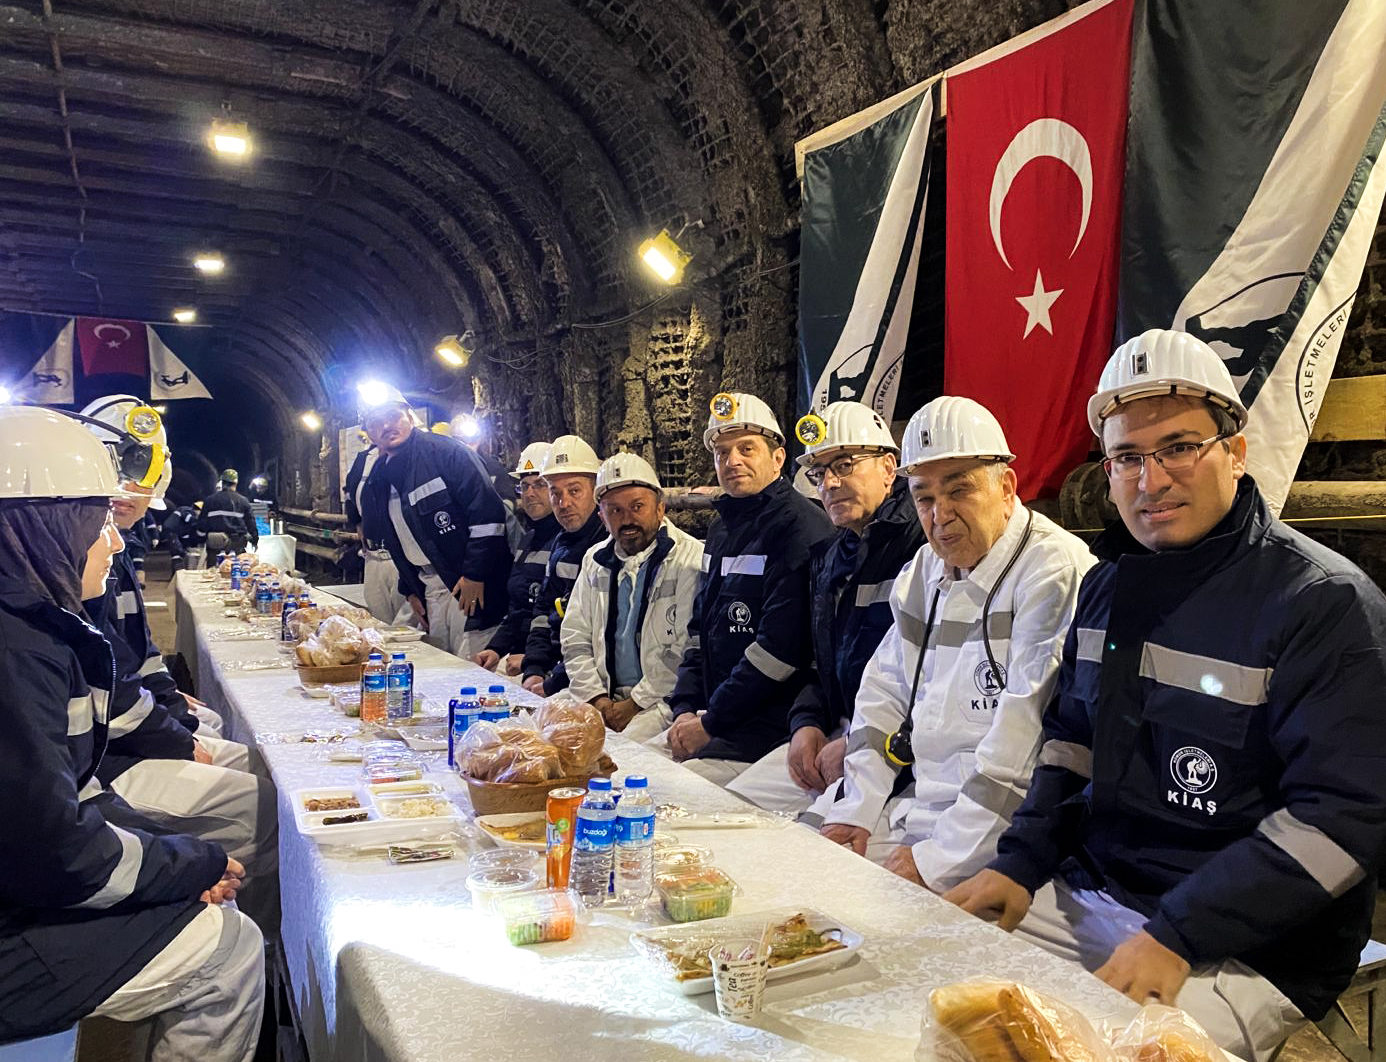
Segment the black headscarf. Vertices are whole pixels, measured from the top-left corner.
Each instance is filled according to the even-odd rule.
[[[22,581],[42,598],[76,614],[81,615],[81,587],[87,552],[100,535],[110,510],[109,498],[100,497],[76,499],[0,499],[0,572]]]

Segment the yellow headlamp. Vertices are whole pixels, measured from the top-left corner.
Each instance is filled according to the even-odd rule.
[[[153,408],[147,405],[134,406],[127,414],[125,420],[125,430],[136,438],[142,441],[147,441],[155,437],[162,427],[162,421],[159,413]]]
[[[715,419],[726,421],[730,420],[736,415],[738,408],[738,402],[732,394],[726,392],[722,392],[715,395],[709,403],[710,412]]]
[[[827,426],[824,420],[814,413],[809,413],[800,418],[796,424],[795,431],[796,439],[806,446],[815,446],[824,442],[827,437]]]

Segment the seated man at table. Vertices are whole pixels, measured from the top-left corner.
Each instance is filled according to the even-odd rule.
[[[1224,1048],[1258,1062],[1271,1058],[1299,1020],[1322,1017],[1351,979],[1370,929],[1386,835],[1386,717],[1379,704],[1386,679],[1386,598],[1349,561],[1276,520],[1247,471],[1246,410],[1222,360],[1204,342],[1184,333],[1151,329],[1114,352],[1088,405],[1089,422],[1101,439],[1112,498],[1121,516],[1092,546],[1100,561],[1084,580],[1030,791],[988,867],[944,897],[1081,965],[1140,1003],[1152,999],[1190,1012]]]
[[[473,662],[485,668],[512,676],[521,674],[528,633],[533,620],[535,604],[545,578],[552,543],[561,529],[549,498],[548,488],[540,472],[551,448],[548,442],[529,443],[521,453],[515,471],[509,474],[514,483],[524,532],[515,550],[508,588],[508,608],[505,618],[485,649],[473,657]]]
[[[657,736],[673,719],[667,704],[688,640],[688,625],[701,571],[702,543],[667,521],[662,487],[653,468],[639,456],[623,452],[604,461],[596,480],[596,496],[603,521],[612,535],[586,553],[562,623],[561,640],[571,694],[596,706],[609,728],[639,742]]]
[[[797,492],[781,473],[785,457],[784,434],[769,407],[755,395],[721,392],[713,398],[704,440],[725,495],[713,502],[719,516],[709,531],[703,558],[704,583],[693,608],[690,639],[669,704],[675,716],[671,728],[656,742],[691,770],[724,786],[789,737],[788,716],[810,662],[808,569],[810,549],[833,530],[820,507]]]
[[[882,417],[862,403],[841,401],[800,419],[795,432],[808,449],[798,459],[838,533],[817,543],[810,552],[810,621],[814,664],[789,713],[790,740],[744,771],[727,789],[764,808],[787,813],[805,812],[816,797],[842,777],[848,725],[863,670],[892,623],[890,595],[896,577],[924,539],[911,504],[905,478],[896,476],[899,449]]]
[[[526,640],[522,670],[524,688],[539,695],[549,695],[567,687],[568,677],[562,655],[561,628],[571,593],[586,553],[607,535],[595,500],[595,481],[601,465],[593,448],[576,435],[563,435],[554,440],[541,468],[552,511],[562,529],[551,542],[544,578],[535,600],[530,630]]]
[[[985,866],[1027,787],[1040,745],[1041,715],[1055,684],[1063,638],[1072,617],[1081,575],[1092,562],[1083,542],[1019,502],[1010,450],[1000,425],[988,410],[970,399],[945,396],[928,403],[911,418],[902,441],[901,470],[927,541],[896,579],[889,601],[895,622],[866,667],[857,693],[842,781],[814,806],[825,836],[877,861],[907,879],[940,893]]]
[[[504,615],[511,558],[506,541],[505,510],[476,454],[454,439],[416,428],[409,404],[397,388],[372,381],[359,386],[361,424],[382,454],[360,495],[363,518],[384,529],[385,543],[399,573],[400,587],[425,630],[428,643],[468,661],[487,644]]]

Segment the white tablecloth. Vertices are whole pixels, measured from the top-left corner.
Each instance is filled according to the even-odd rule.
[[[913,1059],[926,995],[934,986],[979,977],[1017,979],[1067,1000],[1091,1017],[1125,1021],[1136,1007],[1087,974],[946,904],[939,899],[797,825],[747,830],[678,830],[681,839],[708,846],[741,888],[733,914],[797,906],[819,909],[865,936],[859,956],[839,971],[771,985],[758,1026],[739,1026],[719,1019],[712,995],[683,997],[632,951],[627,941],[632,924],[603,911],[570,942],[516,949],[471,910],[462,860],[394,867],[377,858],[337,854],[299,836],[283,794],[307,785],[356,782],[358,767],[327,763],[323,745],[282,742],[282,735],[351,725],[325,702],[301,695],[292,670],[238,671],[246,662],[281,659],[272,642],[221,640],[238,622],[223,618],[220,605],[198,603],[195,574],[179,574],[180,618],[195,621],[203,696],[226,714],[232,737],[259,742],[264,763],[280,790],[284,947],[299,1013],[314,1062],[340,1058],[451,1062],[464,1058],[568,1060],[856,1060],[878,1062]],[[735,798],[642,746],[612,736],[607,748],[622,770],[647,772],[657,800],[699,809],[744,808]],[[444,703],[459,684],[497,680],[447,654],[422,645],[413,654],[419,691]],[[468,804],[457,779],[441,763],[432,768],[462,808]]]

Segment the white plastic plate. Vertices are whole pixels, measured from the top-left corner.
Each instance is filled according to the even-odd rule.
[[[492,827],[511,826],[532,821],[545,822],[547,814],[540,812],[521,812],[513,813],[478,816],[475,820],[476,825],[481,828],[492,842],[501,847],[523,848],[541,852],[546,851],[546,841],[542,840],[536,842],[520,841],[508,839],[493,831]]]
[[[864,943],[862,936],[839,921],[811,908],[799,907],[730,916],[633,932],[631,939],[642,938],[652,941],[685,939],[695,933],[715,942],[719,936],[732,937],[758,936],[766,924],[778,923],[800,913],[805,916],[811,928],[817,931],[833,928],[840,930],[841,949],[809,957],[768,969],[767,981],[772,982],[809,973],[831,970],[846,964]],[[662,966],[652,962],[655,967],[665,973],[669,983],[686,997],[714,991],[713,979],[710,975],[677,982]]]
[[[460,819],[454,806],[452,814],[414,818],[394,818],[384,815],[377,806],[368,787],[346,786],[324,786],[296,790],[291,797],[299,832],[324,844],[375,845],[405,840],[434,838],[460,829]],[[363,822],[326,825],[322,820],[327,817],[354,813],[357,809],[323,812],[306,811],[306,801],[314,797],[334,797],[355,796],[368,818]]]

